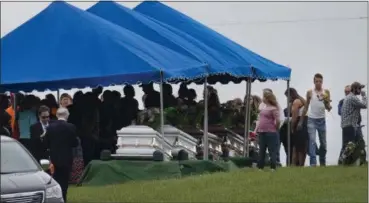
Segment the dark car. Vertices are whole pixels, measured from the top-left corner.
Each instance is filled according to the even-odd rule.
[[[63,203],[62,192],[60,186],[51,176],[44,172],[44,170],[48,169],[50,162],[47,160],[41,160],[41,165],[37,162],[26,148],[16,140],[5,136],[1,136],[1,168],[0,172],[1,176],[1,203],[24,203],[28,202],[33,203]]]

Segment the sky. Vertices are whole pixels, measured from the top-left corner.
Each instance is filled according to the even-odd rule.
[[[318,72],[324,75],[324,88],[331,90],[333,110],[327,114],[327,164],[336,164],[342,140],[340,124],[340,118],[337,113],[337,102],[344,97],[343,88],[355,81],[367,84],[368,67],[367,58],[368,37],[367,16],[368,2],[232,2],[164,2],[168,5],[188,15],[251,50],[278,63],[289,66],[292,70],[291,86],[297,89],[300,95],[305,95],[306,91],[313,87],[313,75]],[[49,2],[1,2],[1,37],[14,29],[48,6]],[[281,106],[286,107],[286,99],[283,93],[286,89],[286,81],[275,81],[277,82],[252,83],[252,93],[261,95],[263,88],[270,88],[274,91]],[[243,98],[246,90],[246,83],[222,85],[218,84],[214,86],[218,91],[221,102],[236,98]],[[82,9],[87,9],[95,2],[80,2],[69,2]],[[142,108],[141,98],[143,94],[139,88],[135,86],[137,98]],[[119,2],[125,6],[132,8],[141,2]],[[191,85],[190,88],[196,89],[198,95],[202,95],[203,86]],[[367,125],[367,110],[362,110],[363,123]],[[122,91],[122,86],[114,86],[106,89]],[[47,92],[35,92],[38,96],[43,97]],[[64,92],[74,93],[76,90],[65,91],[60,89],[60,94]],[[173,86],[174,93],[178,90],[178,86]],[[281,159],[284,160],[284,152],[281,152]],[[368,128],[363,128],[365,136]],[[82,91],[89,91],[88,87]]]

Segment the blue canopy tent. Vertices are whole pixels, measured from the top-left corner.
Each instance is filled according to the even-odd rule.
[[[83,88],[87,86],[92,86],[129,83],[131,84],[140,83],[159,82],[161,75],[164,81],[173,81],[179,79],[193,79],[197,77],[206,75],[206,64],[194,60],[148,40],[128,30],[64,2],[54,2],[37,15],[1,39],[1,62],[0,91],[25,91],[66,88]]]
[[[134,10],[155,19],[184,32],[196,39],[202,42],[209,47],[217,51],[224,57],[231,58],[237,64],[242,64],[254,68],[253,77],[261,79],[278,79],[289,80],[291,73],[291,69],[287,67],[277,64],[245,48],[229,39],[186,15],[159,2],[155,1],[145,1],[137,6]],[[222,81],[221,77],[212,79],[208,78],[208,83],[218,82],[212,80],[216,80]]]
[[[245,48],[222,35],[186,15],[159,2],[155,1],[147,1],[138,5],[134,10],[164,23],[170,26],[172,26],[184,32],[207,45],[207,46],[216,50],[224,56],[231,58],[239,64],[243,64],[253,69],[252,78],[263,79],[261,80],[270,79],[274,80],[279,79],[287,80],[287,88],[289,88],[289,81],[291,74],[291,69],[273,62]],[[248,98],[246,106],[246,111],[244,152],[247,157],[248,153],[248,131],[250,124],[248,121],[250,117],[249,102],[251,98]],[[225,83],[234,80],[234,75],[222,76],[216,76],[210,77],[206,80],[199,82],[205,82],[214,83],[220,81]],[[250,96],[251,90],[251,81],[248,77],[246,91],[246,95]],[[207,121],[204,121],[204,127],[205,147],[207,147]],[[207,148],[203,151],[207,154]],[[207,116],[207,111],[205,111],[205,116]]]
[[[209,47],[205,44],[194,38],[184,32],[177,29],[172,26],[167,25],[148,16],[141,14],[112,1],[100,1],[88,9],[87,11],[127,29],[148,39],[171,49],[177,52],[205,63],[209,64],[208,73],[212,75],[228,74],[239,77],[247,77],[251,76],[251,69],[249,65],[243,65],[239,63],[231,58],[227,58],[227,55],[223,55],[217,51]]]

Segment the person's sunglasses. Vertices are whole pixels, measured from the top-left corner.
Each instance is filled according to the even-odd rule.
[[[48,116],[41,116],[42,119],[48,119],[50,117]]]

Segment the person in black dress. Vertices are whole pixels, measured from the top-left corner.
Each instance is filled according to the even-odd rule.
[[[145,109],[156,108],[160,108],[160,93],[154,89],[153,84],[154,83],[150,83],[148,84],[143,84],[139,86],[141,86],[144,93],[143,101]]]
[[[302,110],[306,103],[305,99],[298,94],[295,88],[290,88],[286,90],[285,95],[287,96],[289,90],[290,96],[290,101],[288,101],[292,104],[291,109],[291,134],[292,156],[292,164],[296,166],[304,166],[308,147],[308,140],[309,138],[307,128],[307,119],[305,118],[303,119],[304,123],[303,122],[302,128],[297,128],[297,126],[301,118],[301,114]]]
[[[188,96],[186,103],[187,106],[190,107],[196,106],[197,104],[196,100],[197,96],[196,91],[193,89],[189,89],[187,95],[188,93],[187,97]]]
[[[288,109],[290,106],[290,104],[289,103],[289,107],[285,108],[283,112],[284,112],[285,121],[284,122],[279,130],[280,139],[279,148],[282,143],[286,156],[286,165],[289,166],[291,165],[292,157],[292,149],[290,154],[289,151],[292,147],[291,142],[291,140],[288,140],[288,123],[290,119],[291,115],[291,112],[289,116],[288,113]],[[277,156],[277,161],[280,161],[279,154]],[[288,156],[289,154],[289,158],[288,160]],[[290,144],[290,149],[289,147]]]
[[[114,153],[116,144],[114,140],[117,140],[117,125],[119,113],[118,114],[119,110],[115,108],[116,103],[115,99],[116,99],[113,92],[109,90],[105,90],[107,91],[104,91],[102,96],[103,100],[99,109],[99,135],[98,144],[99,150],[97,151],[108,150],[112,152],[110,153]]]
[[[167,108],[171,107],[175,107],[177,105],[177,101],[175,97],[174,98],[173,93],[172,86],[170,84],[164,83],[163,86],[163,100],[164,104],[163,102],[164,109]]]
[[[221,107],[217,91],[214,87],[210,86],[207,86],[208,92],[208,124],[210,125],[215,124],[219,124],[221,121]]]
[[[187,103],[188,98],[189,90],[187,86],[187,84],[183,83],[181,83],[181,84],[178,91],[177,104],[179,106],[186,105]]]
[[[135,91],[132,85],[127,85],[123,88],[124,96],[124,97],[120,99],[120,110],[121,120],[119,128],[127,127],[127,126],[131,125],[136,122],[138,113],[139,111],[139,105],[138,101],[134,98],[135,96]]]

